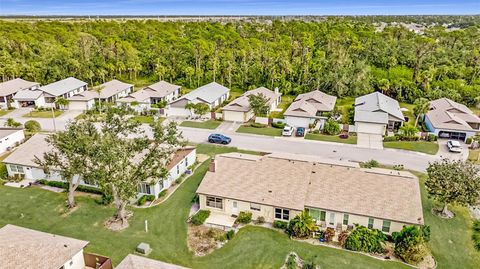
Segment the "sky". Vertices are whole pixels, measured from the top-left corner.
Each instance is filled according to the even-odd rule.
[[[102,0],[0,0],[0,15],[421,15],[436,14],[440,15],[449,14],[453,15],[464,14],[480,14],[480,0],[357,0],[250,0]]]

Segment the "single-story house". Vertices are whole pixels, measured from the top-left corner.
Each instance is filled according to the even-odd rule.
[[[68,107],[72,110],[88,110],[94,107],[96,102],[115,102],[118,98],[126,97],[129,93],[133,91],[133,85],[122,82],[115,79],[95,87],[92,90],[86,91],[76,94],[68,99],[69,103]]]
[[[35,157],[42,159],[45,152],[51,151],[53,148],[47,143],[46,139],[48,135],[44,134],[36,134],[21,145],[7,157],[3,161],[7,168],[8,176],[22,175],[25,180],[32,182],[43,179],[58,181],[63,181],[58,173],[53,172],[48,176],[39,165],[34,162]],[[161,191],[169,187],[172,183],[186,172],[190,166],[194,164],[196,160],[196,149],[191,147],[186,147],[176,151],[167,167],[169,171],[168,178],[162,182],[152,183],[147,182],[139,185],[139,196],[146,194],[150,194],[158,197]],[[80,180],[80,185],[95,186],[94,183],[86,182],[77,177],[75,180]]]
[[[316,90],[311,92],[298,95],[292,103],[286,110],[284,114],[286,124],[293,127],[302,127],[307,128],[316,121],[320,121],[320,126],[322,126],[327,118],[324,114],[327,112],[331,112],[334,109],[337,97],[326,94],[319,90]]]
[[[43,93],[45,100],[45,106],[51,107],[56,105],[54,103],[57,98],[62,97],[68,99],[73,96],[77,94],[87,90],[87,83],[72,77],[68,77],[68,78],[45,85],[40,88],[44,93]]]
[[[37,89],[41,85],[36,82],[27,81],[20,78],[10,80],[0,83],[0,108],[4,109],[8,108],[9,102],[12,102],[11,105],[18,108],[18,104],[15,104],[13,98],[16,93],[20,91]]]
[[[136,92],[134,92],[124,97],[117,100],[117,104],[127,104],[133,107],[138,111],[146,110],[146,109],[150,108],[150,105],[165,101],[167,103],[177,99],[180,95],[181,86],[176,85],[169,83],[165,81],[161,81],[146,87]]]
[[[68,99],[69,102],[68,107],[69,110],[83,110],[83,111],[92,109],[95,105],[95,102],[98,98],[98,93],[90,90],[91,91],[84,91],[80,93],[76,94]]]
[[[2,127],[1,129],[0,127],[0,154],[1,154],[7,151],[23,141],[25,138],[24,132],[23,128],[6,128]]]
[[[128,254],[115,268],[118,269],[188,269],[188,268],[168,263],[163,262],[132,254]]]
[[[475,135],[480,132],[480,117],[474,114],[469,108],[462,104],[453,101],[447,98],[439,98],[441,99],[434,100],[430,102],[430,110],[425,114],[424,119],[425,124],[429,131],[441,138],[457,139],[458,140],[464,141],[468,138]]]
[[[230,89],[219,84],[215,82],[213,82],[206,85],[200,87],[192,91],[185,95],[170,103],[168,109],[168,114],[174,116],[192,116],[192,111],[185,108],[187,104],[192,103],[192,104],[203,103],[208,105],[210,109],[220,106],[224,101],[228,100],[230,91]]]
[[[236,216],[241,212],[251,212],[254,220],[262,216],[267,223],[278,220],[287,222],[306,209],[320,227],[330,227],[343,230],[350,228],[356,223],[367,227],[379,229],[386,233],[390,233],[401,230],[403,225],[422,225],[424,222],[419,182],[413,174],[405,171],[395,171],[384,169],[367,169],[359,168],[358,164],[343,162],[333,162],[315,157],[291,154],[272,154],[263,156],[235,153],[218,155],[210,164],[209,169],[197,190],[199,197],[200,209],[211,210],[211,217],[205,221],[207,225],[217,225],[214,220]],[[229,227],[223,221],[220,226]]]
[[[68,237],[42,232],[13,225],[8,224],[0,229],[0,259],[2,262],[1,268],[18,269],[30,268],[41,269],[56,269],[60,268],[67,269],[84,269],[86,266],[84,255],[84,249],[89,242]]]
[[[261,94],[265,96],[268,101],[269,112],[275,110],[281,101],[281,95],[276,87],[274,92],[264,87],[261,87],[256,89],[248,91],[228,104],[222,108],[223,120],[227,121],[242,122],[246,122],[250,120],[254,115],[252,110],[250,106],[249,97],[251,95],[257,95]]]
[[[45,103],[44,92],[39,88],[35,88],[31,89],[27,89],[19,91],[13,96],[14,103],[14,107],[18,108],[21,107],[35,106],[36,107],[45,107]]]
[[[383,148],[383,137],[387,130],[398,130],[403,124],[405,120],[398,101],[379,92],[375,92],[356,98],[354,103],[355,109],[354,115],[355,129],[357,136],[357,145],[370,148]]]

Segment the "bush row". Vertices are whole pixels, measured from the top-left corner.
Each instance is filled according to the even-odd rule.
[[[137,205],[141,206],[145,204],[148,200],[149,201],[151,202],[155,200],[155,196],[153,195],[144,195],[137,201]]]
[[[192,215],[191,222],[192,224],[198,226],[202,225],[205,221],[210,215],[210,211],[208,210],[199,210],[193,217]]]
[[[62,188],[68,190],[68,185],[70,185],[66,182],[56,181],[43,180],[39,180],[38,183],[49,186],[53,187]],[[103,193],[104,192],[100,189],[95,187],[81,185],[77,187],[76,191],[84,192],[89,193],[97,194],[102,195]]]

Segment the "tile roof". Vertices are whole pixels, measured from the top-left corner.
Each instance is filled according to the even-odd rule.
[[[87,85],[87,83],[73,77],[68,77],[68,78],[58,81],[49,84],[41,87],[41,90],[45,92],[54,96],[60,96],[75,89],[82,87]]]
[[[256,203],[299,210],[310,207],[373,217],[406,223],[423,224],[423,216],[418,179],[408,172],[402,172],[378,169],[362,169],[354,167],[350,164],[344,164],[338,163],[328,164],[324,161],[294,155],[276,155],[256,156],[236,153],[232,154],[216,155],[216,172],[207,172],[197,191],[200,194],[216,196]]]
[[[235,99],[228,104],[224,107],[223,106],[222,110],[233,111],[247,112],[250,111],[250,103],[248,97],[251,95],[255,95],[262,94],[266,97],[268,101],[267,103],[269,106],[275,102],[281,95],[280,93],[276,93],[264,87],[259,87],[259,88],[252,90],[246,92],[239,97]]]
[[[115,267],[117,269],[188,269],[188,268],[177,265],[167,263],[143,257],[136,255],[130,254],[121,261],[122,262]]]
[[[383,94],[379,92],[374,92],[369,94],[358,97],[355,100],[355,114],[358,111],[381,112],[387,113],[392,116],[401,121],[405,120],[398,101]]]
[[[42,269],[55,269],[60,268],[66,263],[75,255],[81,251],[88,243],[87,241],[79,240],[72,238],[56,235],[8,224],[0,229],[0,257],[1,263],[0,268],[17,269],[29,268]]]
[[[210,83],[202,86],[196,89],[181,97],[175,101],[173,102],[176,102],[180,100],[185,100],[193,101],[196,99],[209,103],[212,103],[218,99],[222,96],[230,91],[230,89],[226,87],[215,82]]]
[[[27,81],[20,78],[16,78],[11,80],[0,83],[0,96],[7,96],[15,93],[19,91],[33,87],[39,85],[39,83],[35,82]]]
[[[316,90],[311,92],[298,95],[293,102],[287,109],[283,114],[289,116],[306,117],[315,117],[318,111],[325,112],[333,110],[336,102],[337,97],[324,93],[319,90]]]
[[[426,114],[426,116],[430,121],[435,129],[446,129],[464,131],[478,131],[478,129],[474,129],[468,124],[471,123],[480,124],[480,118],[473,113],[469,108],[462,104],[458,103],[446,98],[441,98],[430,102],[430,110]]]
[[[100,98],[105,99],[109,98],[117,94],[122,92],[127,89],[134,86],[131,84],[125,83],[121,81],[114,79],[110,81],[102,84],[95,87],[94,90],[96,93],[96,89],[100,89]]]

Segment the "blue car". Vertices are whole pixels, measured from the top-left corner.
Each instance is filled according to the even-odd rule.
[[[231,138],[221,134],[210,134],[208,138],[208,142],[211,143],[223,144],[225,145],[230,143],[231,142]]]
[[[294,134],[298,137],[303,137],[305,134],[305,128],[301,127],[298,127],[296,130],[296,134]]]

